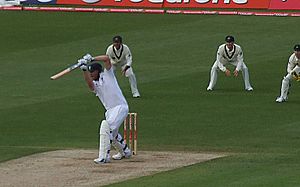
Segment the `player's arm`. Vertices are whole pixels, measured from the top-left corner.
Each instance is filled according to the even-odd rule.
[[[126,53],[125,56],[126,54],[125,58],[126,56],[126,61],[127,61],[126,65],[130,67],[132,64],[132,55],[130,50],[126,45],[126,51],[125,49]]]
[[[225,73],[226,76],[230,76],[231,73],[230,70],[229,70],[222,64],[220,58],[221,60],[222,51],[221,47],[219,47],[217,53],[216,61],[217,61],[218,66],[221,71]]]
[[[109,56],[105,55],[101,55],[93,57],[89,54],[85,54],[87,55],[83,56],[83,59],[87,61],[87,62],[100,61],[104,62],[104,66],[106,70],[110,70],[111,66],[112,66],[111,63]]]
[[[294,80],[299,81],[300,81],[300,66],[296,65],[294,69],[293,67],[293,70],[289,73],[291,73]]]
[[[93,61],[102,61],[106,70],[110,70],[112,66],[110,59],[107,55],[101,55],[99,56],[93,57]]]
[[[87,70],[88,69],[87,67],[87,63],[88,61],[84,59],[80,59],[82,63],[82,66],[81,64],[80,68],[83,72],[84,79],[86,83],[91,91],[94,91],[94,85],[93,80],[90,74]]]
[[[243,52],[241,48],[240,47],[240,51],[238,53],[237,60],[238,62],[236,68],[234,72],[234,76],[237,77],[238,75],[238,73],[241,69],[243,61]]]
[[[122,74],[125,75],[125,72],[131,67],[132,63],[132,55],[130,50],[127,46],[123,45],[125,50],[124,50],[126,62],[126,64],[124,68],[123,70],[122,68]]]
[[[295,64],[293,62],[293,55],[291,55],[288,62],[287,67],[287,73],[291,73],[295,67]]]
[[[88,86],[91,91],[94,91],[94,84],[89,72],[87,71],[83,71],[84,78]]]

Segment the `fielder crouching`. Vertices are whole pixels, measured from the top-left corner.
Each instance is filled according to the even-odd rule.
[[[106,110],[105,115],[105,119],[101,122],[99,134],[100,134],[99,142],[99,154],[98,158],[93,161],[98,164],[106,163],[110,162],[110,149],[111,143],[118,152],[117,154],[112,156],[112,159],[119,160],[125,157],[128,158],[131,156],[131,150],[127,146],[122,137],[118,132],[119,128],[127,116],[129,110],[127,102],[125,98],[122,93],[115,76],[113,70],[110,60],[108,56],[104,55],[93,57],[88,54],[81,59],[82,63],[80,68],[83,70],[84,78],[89,88],[94,92],[101,102]],[[92,61],[104,61],[104,70],[101,64],[95,62],[88,65],[86,64]]]
[[[139,98],[140,94],[138,90],[136,77],[133,71],[132,62],[132,55],[130,50],[129,47],[122,42],[122,37],[120,36],[114,36],[113,39],[113,43],[107,48],[106,55],[108,55],[111,61],[114,71],[119,67],[121,68],[122,75],[123,75],[128,78],[133,96],[135,98]]]
[[[253,89],[251,85],[250,85],[248,68],[247,67],[244,62],[243,57],[243,53],[242,49],[239,45],[235,44],[235,40],[234,37],[229,35],[225,37],[225,43],[219,46],[217,51],[216,60],[211,68],[210,76],[210,80],[209,84],[207,88],[207,91],[212,91],[217,81],[217,76],[218,70],[220,70],[225,73],[226,76],[231,76],[231,72],[230,71],[225,65],[230,64],[236,67],[233,73],[234,76],[237,77],[239,73],[239,71],[242,71],[243,78],[244,80],[245,90],[248,91],[253,91]]]
[[[294,46],[294,53],[289,57],[289,61],[287,67],[287,75],[283,77],[282,83],[281,85],[280,96],[277,97],[276,100],[277,103],[281,103],[287,101],[288,97],[289,87],[290,89],[291,80],[294,79],[298,81],[300,81],[300,44],[298,44]]]

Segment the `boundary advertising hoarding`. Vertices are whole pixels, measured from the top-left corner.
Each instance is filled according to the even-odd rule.
[[[269,6],[270,0],[165,0],[164,7],[169,8],[232,8],[237,9],[235,8],[242,9],[267,9]]]
[[[163,8],[163,0],[57,0],[57,4],[61,4],[65,5],[69,4],[80,5],[99,6],[105,6],[132,7],[140,7],[159,8]]]
[[[283,9],[290,10],[300,10],[300,0],[271,0],[270,4],[269,9],[274,9],[279,10]]]
[[[56,0],[21,0],[19,1],[23,4],[56,4]]]
[[[211,8],[234,9],[263,9],[282,10],[286,9],[287,10],[300,10],[300,0],[19,0],[23,4],[48,4],[71,5],[77,5],[94,6],[103,7],[107,6],[124,7],[136,7],[159,8]]]

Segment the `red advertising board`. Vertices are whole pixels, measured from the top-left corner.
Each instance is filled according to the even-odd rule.
[[[227,8],[252,9],[265,9],[269,8],[270,0],[165,0],[164,3],[164,7],[169,8]]]
[[[279,9],[296,10],[300,10],[300,0],[271,0],[269,9]]]
[[[163,0],[57,0],[57,4],[62,4],[67,5],[71,4],[72,5],[80,5],[99,6],[113,6],[132,7],[145,7],[158,8],[162,8],[163,2]]]
[[[99,6],[103,6],[126,7],[137,7],[160,8],[210,8],[247,9],[277,9],[300,10],[300,0],[45,0],[23,0],[22,3],[38,3],[42,4],[45,2],[49,2],[58,4],[63,5],[76,5]]]

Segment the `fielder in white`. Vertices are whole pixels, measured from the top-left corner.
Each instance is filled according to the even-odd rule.
[[[294,46],[294,52],[289,58],[289,60],[287,66],[287,75],[283,77],[282,83],[281,86],[281,91],[280,96],[276,98],[276,102],[281,103],[287,101],[288,97],[289,88],[290,88],[291,81],[293,78],[298,81],[300,81],[300,44],[298,44]]]
[[[113,38],[113,44],[110,45],[107,49],[106,54],[110,59],[113,66],[113,70],[116,71],[117,67],[121,67],[122,75],[125,75],[125,77],[128,77],[133,97],[136,98],[140,97],[140,94],[138,90],[137,85],[136,77],[133,71],[132,64],[132,55],[130,50],[128,46],[122,43],[122,37],[120,36],[116,36],[114,37]]]
[[[244,79],[245,89],[247,91],[253,91],[253,89],[249,81],[249,74],[248,69],[244,62],[243,57],[243,52],[240,46],[234,43],[234,37],[232,36],[226,36],[225,41],[227,42],[226,43],[219,46],[217,53],[216,60],[211,69],[209,86],[207,88],[208,91],[212,91],[217,81],[217,71],[220,70],[225,73],[226,76],[231,76],[231,74],[230,70],[225,67],[227,64],[231,64],[236,67],[233,73],[234,76],[237,77],[239,73],[239,71],[242,71],[243,79]]]
[[[84,78],[90,90],[94,92],[101,102],[106,110],[105,114],[105,118],[101,123],[99,132],[100,136],[99,145],[99,154],[98,158],[93,161],[98,164],[110,162],[110,146],[112,145],[119,152],[111,157],[114,159],[119,160],[125,157],[128,158],[131,156],[131,150],[127,146],[122,137],[118,132],[119,128],[127,116],[129,110],[127,102],[125,99],[119,86],[113,71],[112,65],[108,56],[104,55],[93,57],[87,53],[81,60],[83,65],[80,68],[83,70]],[[86,64],[92,61],[104,61],[104,71],[100,63],[94,63],[87,65]]]

